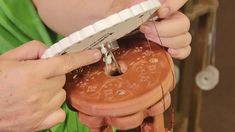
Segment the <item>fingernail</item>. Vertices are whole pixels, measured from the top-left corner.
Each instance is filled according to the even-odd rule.
[[[100,51],[98,49],[94,49],[96,50],[93,50],[93,60],[96,61],[100,60],[102,56]]]
[[[162,7],[164,8],[160,8],[158,12],[159,17],[163,18],[167,16],[168,16],[168,15],[170,11],[171,10],[167,7]]]

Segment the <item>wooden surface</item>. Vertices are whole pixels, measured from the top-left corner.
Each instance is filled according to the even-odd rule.
[[[79,113],[80,121],[85,124],[94,131],[99,131],[102,126],[110,125],[116,128],[123,130],[134,128],[142,124],[144,118],[149,116],[154,117],[152,125],[153,131],[157,131],[161,132],[165,129],[164,124],[163,115],[158,115],[159,111],[164,111],[164,109],[160,110],[159,106],[155,107],[156,103],[163,97],[165,93],[174,87],[174,73],[172,72],[173,66],[171,58],[165,50],[160,46],[148,41],[141,35],[136,35],[120,40],[119,42],[120,48],[113,53],[119,61],[121,61],[127,65],[127,71],[119,76],[110,76],[105,74],[104,69],[104,63],[102,62],[76,70],[68,75],[66,86],[66,90],[68,94],[68,100],[71,105],[80,112]]]

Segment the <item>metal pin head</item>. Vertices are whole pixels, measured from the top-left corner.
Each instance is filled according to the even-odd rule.
[[[115,50],[119,48],[118,44],[117,43],[112,45],[111,44],[113,43],[109,43],[106,45],[102,44],[101,47],[101,52],[103,55],[103,60],[105,63],[105,73],[108,75],[113,76],[117,76],[122,74],[120,66],[117,61],[111,49]]]

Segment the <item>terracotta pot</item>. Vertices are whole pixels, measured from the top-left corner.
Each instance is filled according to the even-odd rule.
[[[126,72],[118,76],[109,76],[104,71],[105,66],[103,60],[95,64],[78,69],[68,74],[67,79],[66,87],[68,98],[68,100],[72,107],[79,111],[79,116],[81,121],[93,130],[100,127],[110,125],[116,128],[123,130],[134,128],[140,125],[147,116],[160,116],[153,113],[149,114],[149,108],[155,108],[153,106],[163,97],[162,92],[165,94],[174,87],[174,76],[172,71],[173,67],[172,59],[163,48],[156,44],[148,41],[142,35],[136,35],[118,41],[120,48],[114,52],[115,57],[127,68]]]

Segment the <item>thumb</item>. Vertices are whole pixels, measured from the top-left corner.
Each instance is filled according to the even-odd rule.
[[[5,53],[1,56],[1,57],[9,59],[24,60],[32,60],[39,59],[43,53],[47,48],[44,44],[38,41],[34,41],[36,40],[32,41],[31,41],[20,46]]]
[[[60,109],[51,114],[33,131],[45,130],[46,129],[51,128],[56,125],[63,122],[65,120],[66,116],[65,112],[60,108]]]

